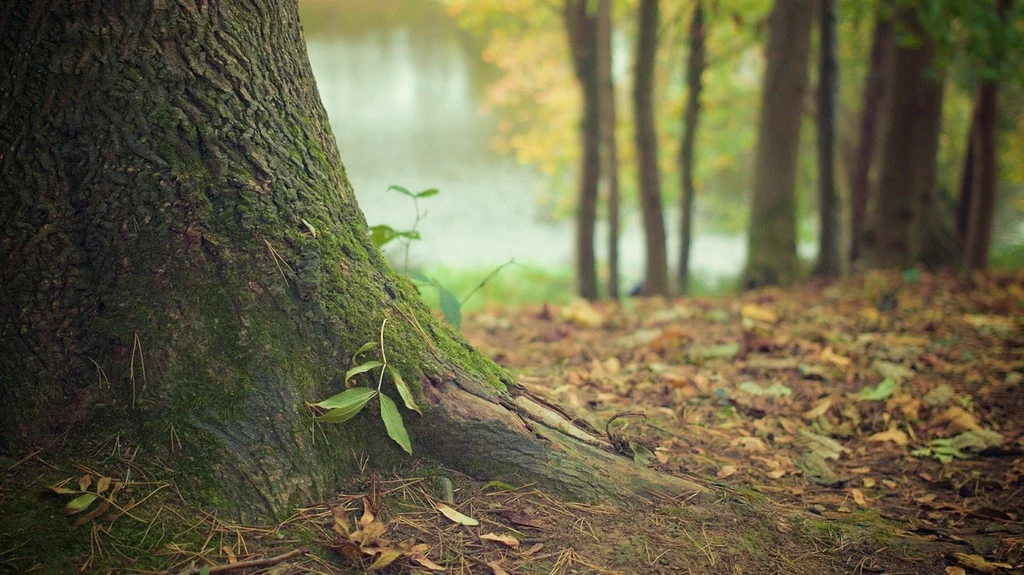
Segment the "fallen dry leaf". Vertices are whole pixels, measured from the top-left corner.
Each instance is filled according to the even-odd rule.
[[[487,533],[480,536],[481,539],[498,542],[504,544],[509,547],[515,548],[519,546],[519,542],[516,538],[509,535],[500,535],[493,533]]]
[[[868,437],[868,441],[877,442],[884,442],[889,441],[901,446],[905,446],[909,444],[909,438],[905,432],[896,428],[890,428],[889,430],[876,433]]]
[[[479,521],[475,519],[465,515],[458,511],[443,503],[437,502],[434,507],[443,514],[447,518],[456,523],[467,526],[474,526],[479,525]]]
[[[772,324],[776,323],[778,321],[778,317],[776,313],[768,309],[755,304],[746,304],[741,307],[741,316],[744,318],[765,323]]]

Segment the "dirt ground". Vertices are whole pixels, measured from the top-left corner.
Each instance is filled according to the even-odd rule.
[[[652,573],[1024,573],[1024,276],[960,278],[910,274],[872,275],[789,290],[763,290],[728,299],[628,300],[622,303],[494,309],[468,316],[462,329],[471,342],[510,370],[529,391],[560,404],[608,435],[625,457],[705,484],[720,497],[711,505],[664,498],[627,508],[558,501],[530,486],[484,483],[424,464],[385,474],[367,471],[333,500],[302,510],[280,526],[239,526],[189,505],[153,470],[134,469],[121,454],[91,466],[53,460],[43,451],[5,462],[0,494],[0,572],[342,573],[372,571],[384,573]],[[81,511],[63,515],[82,493],[98,493]],[[95,452],[123,453],[107,444]]]

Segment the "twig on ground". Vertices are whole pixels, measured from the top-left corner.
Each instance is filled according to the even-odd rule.
[[[294,550],[272,557],[267,558],[243,561],[231,564],[216,565],[208,567],[194,567],[182,572],[181,575],[198,575],[201,573],[224,573],[235,570],[251,568],[256,568],[272,566],[283,562],[293,558],[306,555],[310,550],[306,547],[301,547]]]

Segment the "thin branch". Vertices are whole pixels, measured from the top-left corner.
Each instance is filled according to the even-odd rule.
[[[296,557],[303,556],[309,553],[308,547],[300,547],[300,548],[272,557],[238,562],[233,564],[217,565],[206,567],[194,567],[181,573],[181,575],[198,575],[201,573],[225,573],[231,571],[242,569],[267,567],[275,565]]]

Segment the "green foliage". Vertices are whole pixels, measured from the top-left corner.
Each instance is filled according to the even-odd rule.
[[[379,249],[396,239],[403,244],[405,251],[405,269],[408,270],[408,260],[411,243],[421,239],[421,235],[416,229],[426,214],[420,211],[418,200],[435,196],[440,192],[437,188],[431,188],[415,193],[411,192],[405,187],[394,185],[390,185],[385,192],[394,191],[413,199],[415,214],[415,220],[410,230],[396,230],[387,225],[379,225],[369,226],[372,243]]]
[[[405,269],[408,273],[408,261],[411,242],[422,239],[416,228],[425,215],[419,208],[418,200],[432,197],[440,193],[438,189],[432,188],[415,193],[401,186],[392,185],[385,191],[395,191],[413,199],[416,219],[411,229],[403,231],[398,231],[386,225],[378,225],[370,227],[371,237],[375,246],[379,248],[394,240],[398,240],[405,246]],[[423,285],[434,287],[439,290],[439,296],[440,308],[446,321],[457,329],[461,329],[462,315],[462,306],[475,292],[481,288],[502,269],[514,262],[508,262],[494,270],[465,297],[461,301],[450,291],[439,282],[418,272],[413,272],[410,276],[413,280]],[[363,371],[379,366],[368,363],[353,369],[359,369],[369,365]],[[346,381],[350,378],[346,375]]]
[[[370,360],[353,367],[346,372],[345,385],[358,375],[381,368],[376,388],[364,387],[352,387],[316,404],[319,408],[329,410],[318,418],[319,422],[342,423],[356,416],[374,397],[379,398],[381,418],[390,437],[408,454],[412,454],[411,442],[395,402],[381,390],[385,373],[389,374],[394,385],[407,408],[423,415],[415,400],[412,391],[396,369],[388,364],[384,346],[384,330],[387,323],[387,318],[381,323],[379,346],[381,361]],[[379,342],[366,342],[353,356],[353,364],[359,355],[376,347]]]

